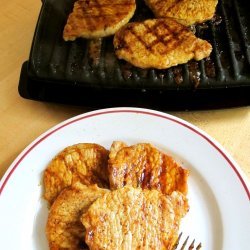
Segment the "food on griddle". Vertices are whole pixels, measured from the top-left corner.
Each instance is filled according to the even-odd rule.
[[[90,249],[107,249],[111,250],[120,249],[172,249],[178,237],[178,232],[180,221],[185,215],[189,208],[187,201],[184,195],[178,192],[173,192],[169,197],[156,190],[143,190],[139,188],[133,188],[128,186],[123,188],[110,192],[99,198],[92,204],[86,213],[82,216],[81,220],[86,229],[86,235],[85,240]]]
[[[73,12],[69,16],[63,32],[63,37],[65,41],[72,41],[79,37],[86,38],[96,38],[105,37],[113,34],[120,28],[128,22],[133,15],[135,11],[136,7],[135,0],[118,0],[114,1],[104,0],[77,0],[74,4]]]
[[[175,19],[179,22],[183,24],[188,26],[194,24],[201,23],[208,20],[212,19],[215,13],[216,7],[219,0],[161,0],[145,0],[146,3],[153,12],[157,18],[161,18],[170,17]]]
[[[102,39],[103,38],[99,38],[95,39],[91,39],[89,42],[88,53],[89,62],[92,68],[97,67],[98,67],[99,64],[101,59],[102,40]]]
[[[143,22],[136,22],[130,23],[121,28],[114,36],[114,46],[116,55],[119,59],[123,59],[136,66],[142,68],[150,68],[165,69],[176,65],[185,63],[192,59],[200,60],[209,56],[212,50],[211,44],[204,40],[198,38],[185,26],[170,18],[166,18],[162,19],[150,19]]]
[[[107,166],[108,156],[109,152],[103,147],[97,144],[91,143],[80,143],[75,145],[67,147],[61,152],[53,159],[45,170],[43,180],[45,189],[44,198],[49,201],[51,205],[60,192],[65,188],[79,181],[83,184],[87,185],[96,184],[100,187],[108,187],[108,179]]]
[[[144,189],[155,189],[160,191],[165,194],[170,194],[174,191],[179,191],[187,195],[187,182],[189,171],[184,169],[169,156],[163,153],[151,145],[152,144],[144,143],[136,144],[131,146],[127,146],[122,142],[114,142],[111,147],[110,151],[112,154],[109,160],[109,167],[108,165],[110,186],[111,190],[122,188],[122,187],[127,185],[135,187],[140,187]]]
[[[86,248],[84,241],[85,233],[85,229],[80,220],[81,215],[86,212],[90,205],[98,198],[109,192],[107,189],[102,189],[97,187],[97,185],[87,186],[83,185],[80,183],[75,183],[74,185],[63,190],[57,198],[53,204],[49,212],[48,219],[46,227],[46,234],[49,244],[50,249],[57,250],[61,249],[65,249],[78,250]]]

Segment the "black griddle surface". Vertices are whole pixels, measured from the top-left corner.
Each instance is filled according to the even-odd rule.
[[[195,27],[197,36],[210,42],[214,48],[210,57],[198,62],[194,61],[165,70],[159,70],[151,69],[147,70],[134,67],[130,64],[116,58],[113,46],[113,37],[103,38],[101,44],[100,57],[98,61],[93,61],[89,53],[92,41],[84,39],[78,39],[73,42],[65,42],[62,38],[62,33],[68,15],[72,10],[74,0],[63,0],[59,2],[55,0],[45,0],[42,6],[34,36],[29,60],[23,63],[20,77],[19,88],[20,95],[25,98],[42,101],[82,105],[92,108],[100,108],[118,106],[134,106],[167,110],[202,109],[232,107],[250,105],[250,31],[249,2],[242,0],[229,0],[219,1],[214,19]],[[132,20],[143,20],[153,17],[152,13],[145,5],[143,1],[137,1],[137,10]]]

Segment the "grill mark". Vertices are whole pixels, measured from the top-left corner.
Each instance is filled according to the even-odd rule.
[[[146,159],[146,164],[144,164],[143,168],[143,172],[141,178],[141,185],[142,189],[149,189],[151,188],[151,184],[150,182],[152,174],[151,167],[148,159]]]
[[[77,12],[79,8],[80,10],[83,14],[87,29],[91,31],[93,31],[95,28],[95,22],[93,22],[93,18],[90,18],[86,19],[85,16],[87,15],[84,15],[84,9],[83,7],[85,6],[81,5],[81,2],[79,2],[79,6],[76,5],[75,9],[76,7],[76,12]],[[74,12],[75,10],[73,10],[73,14]],[[77,5],[77,2],[76,3]]]
[[[179,35],[186,31],[186,27],[182,27],[177,33],[176,30],[172,30],[169,25],[168,25],[163,21],[159,22],[161,23],[157,22],[151,27],[148,26],[148,24],[143,24],[146,29],[146,32],[144,33],[153,34],[156,38],[156,40],[149,44],[147,44],[140,35],[137,34],[132,26],[128,29],[145,48],[145,49],[151,51],[149,52],[153,53],[153,48],[156,44],[161,43],[164,45],[165,45],[165,47],[164,51],[158,53],[162,55],[166,54],[169,50],[166,43],[170,41],[172,41],[174,42],[172,46],[172,47],[176,47],[180,45],[182,40],[182,39],[179,38]],[[155,27],[162,25],[164,29],[165,29],[169,32],[168,33],[170,36],[168,40],[164,40],[164,39],[166,35],[159,35],[156,30]]]
[[[127,50],[128,53],[131,53],[132,52],[131,49],[125,41],[125,36],[128,31],[129,33],[130,27],[128,26],[126,31],[126,29],[122,32],[118,34],[120,35],[117,35],[117,39],[118,47],[117,45],[114,49],[116,50],[114,51],[123,49]]]
[[[159,39],[163,40],[163,37],[165,37],[165,35],[159,35],[157,31],[156,32],[156,28],[162,25],[163,25],[165,29],[166,27],[163,21],[159,23],[157,22],[151,27],[150,27],[145,23],[144,25],[148,30],[150,33],[154,35],[157,39],[157,40],[161,40]],[[168,35],[170,34],[169,31],[169,29],[167,29],[168,33]]]
[[[127,50],[128,53],[132,53],[131,47],[129,46],[125,40],[125,37],[129,32],[134,35],[137,39],[137,40],[141,41],[141,42],[145,47],[145,42],[139,37],[141,36],[138,36],[134,30],[132,25],[128,26],[127,26],[125,30],[121,31],[122,32],[118,35],[117,36],[117,40],[118,46],[117,46],[113,49],[118,50],[124,49],[122,50]]]
[[[160,187],[159,187],[163,194],[164,193],[166,192],[166,184],[167,176],[166,161],[166,157],[164,154],[162,157],[162,162],[160,168],[161,168],[160,170],[159,179],[160,179],[159,183]]]
[[[96,4],[97,8],[96,6],[96,9],[98,13],[99,19],[100,17],[102,21],[103,20],[104,23],[106,18],[101,14],[103,11],[103,6],[99,4],[101,3],[98,2],[98,0],[94,0]]]
[[[170,26],[168,24],[164,23],[164,25],[167,29],[171,31],[170,33],[172,36],[171,38],[164,42],[167,42],[173,38],[172,40],[176,42],[173,44],[177,47],[178,46],[182,43],[182,39],[183,40],[181,35],[186,34],[184,35],[188,34],[187,29],[186,27],[182,27],[181,29],[177,31],[175,30],[171,30]]]
[[[99,18],[104,24],[104,30],[106,26],[106,24],[107,24],[111,23],[110,18],[110,17],[115,16],[118,20],[119,18],[127,15],[129,11],[123,11],[127,9],[127,10],[132,7],[133,7],[133,3],[128,4],[124,3],[110,4],[100,4],[99,0],[94,0],[94,3],[80,1],[78,2],[79,6],[78,5],[77,9],[80,9],[86,22],[86,24],[87,28],[91,31],[95,30],[96,22],[96,21],[92,19],[97,18]],[[120,7],[119,8],[115,10],[113,14],[105,14],[105,7],[114,7],[116,6]],[[97,14],[93,14],[85,13],[87,8],[88,11],[94,10],[98,13]]]
[[[150,31],[152,35],[153,34],[156,38],[157,39],[150,44],[148,46],[152,53],[152,49],[156,44],[161,43],[165,45],[166,42],[172,39],[172,32],[170,28],[166,26],[166,25],[163,20],[162,22],[158,23],[156,22],[151,28],[146,24],[143,25]],[[158,26],[160,26],[163,25],[164,27],[164,29],[168,31],[168,34],[166,34],[171,36],[170,37],[167,41],[164,41],[164,38],[167,36],[165,35],[159,35],[155,28]],[[167,47],[164,51],[164,52],[159,53],[162,55],[166,53],[167,51]],[[170,29],[170,33],[169,31]]]
[[[132,26],[132,29],[130,31],[137,39],[137,40],[141,42],[142,45],[143,43],[143,45],[146,49],[150,49],[145,41],[137,34],[133,28]]]
[[[124,170],[124,174],[123,185],[122,183],[123,187],[126,186],[127,182],[127,179],[131,176],[127,173],[129,172],[128,166],[128,164]],[[131,172],[131,169],[130,170]]]
[[[144,46],[146,50],[149,50],[152,54],[152,48],[151,44],[147,44],[141,37],[140,35],[136,34],[135,30],[133,29],[133,25],[130,29],[130,32],[136,37],[138,41],[140,41],[143,46]],[[155,30],[149,27],[149,26],[144,23],[142,25],[148,30],[144,33],[150,33],[155,35],[157,43],[158,43],[158,35],[153,31]],[[153,27],[154,27],[157,25],[155,24]]]

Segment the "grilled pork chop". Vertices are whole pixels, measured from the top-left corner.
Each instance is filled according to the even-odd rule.
[[[86,212],[90,205],[98,198],[102,196],[109,191],[105,189],[101,189],[94,185],[88,187],[79,183],[75,183],[74,185],[63,190],[57,198],[50,209],[47,223],[46,228],[46,234],[49,244],[50,249],[53,250],[67,249],[74,250],[79,250],[84,248],[83,245],[85,233],[85,229],[80,221],[80,218],[83,213]]]
[[[185,25],[190,25],[198,23],[201,23],[210,19],[214,16],[218,0],[145,0],[146,3],[153,12],[157,18],[161,18],[170,17],[175,19],[179,22]]]
[[[174,191],[179,191],[186,195],[187,191],[187,179],[189,174],[188,170],[184,169],[175,162],[173,158],[161,152],[150,144],[141,143],[131,146],[124,146],[109,158],[109,163],[108,167],[110,184],[111,190],[122,188],[123,186],[128,185],[135,187],[140,187],[144,189],[155,189],[159,190],[165,194],[170,194]],[[114,142],[110,149],[110,153],[116,145],[122,145],[122,142]]]
[[[98,144],[86,143],[80,143],[66,148],[61,152],[53,159],[45,170],[43,180],[45,189],[44,198],[49,201],[51,205],[55,199],[62,190],[67,187],[78,181],[86,185],[96,184],[101,187],[107,187],[108,185],[107,169],[108,155],[109,152],[104,148]]]
[[[96,38],[105,37],[113,34],[120,28],[128,22],[133,15],[135,11],[136,7],[135,0],[118,0],[114,1],[104,0],[77,0],[74,5],[73,12],[69,16],[63,32],[63,37],[65,41],[71,40],[72,41],[79,37],[88,38]]]
[[[111,250],[140,249],[146,250],[155,249],[172,249],[177,239],[180,220],[185,216],[189,208],[186,198],[180,192],[173,192],[169,197],[156,190],[144,190],[127,186],[123,188],[110,192],[99,198],[92,204],[86,213],[82,216],[81,220],[86,229],[86,234],[85,241],[90,249],[97,249],[102,250],[107,249]]]
[[[140,68],[150,68],[165,69],[176,65],[185,63],[192,59],[199,60],[209,56],[212,50],[212,46],[208,42],[198,38],[186,27],[183,25],[170,18],[166,18],[162,19],[153,19],[142,22],[138,22],[130,23],[121,28],[115,35],[114,42],[115,53],[119,59],[123,59]]]

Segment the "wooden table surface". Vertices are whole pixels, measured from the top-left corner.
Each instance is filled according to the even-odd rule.
[[[82,107],[70,106],[26,100],[20,97],[17,90],[21,66],[28,58],[34,31],[41,5],[41,1],[37,0],[14,0],[10,1],[2,1],[0,11],[0,115],[0,179],[12,162],[23,149],[39,135],[56,124],[66,119],[87,111]],[[226,149],[236,161],[250,180],[250,107],[242,107],[244,108],[227,109],[223,110],[184,112],[169,112],[197,126],[214,138]]]

